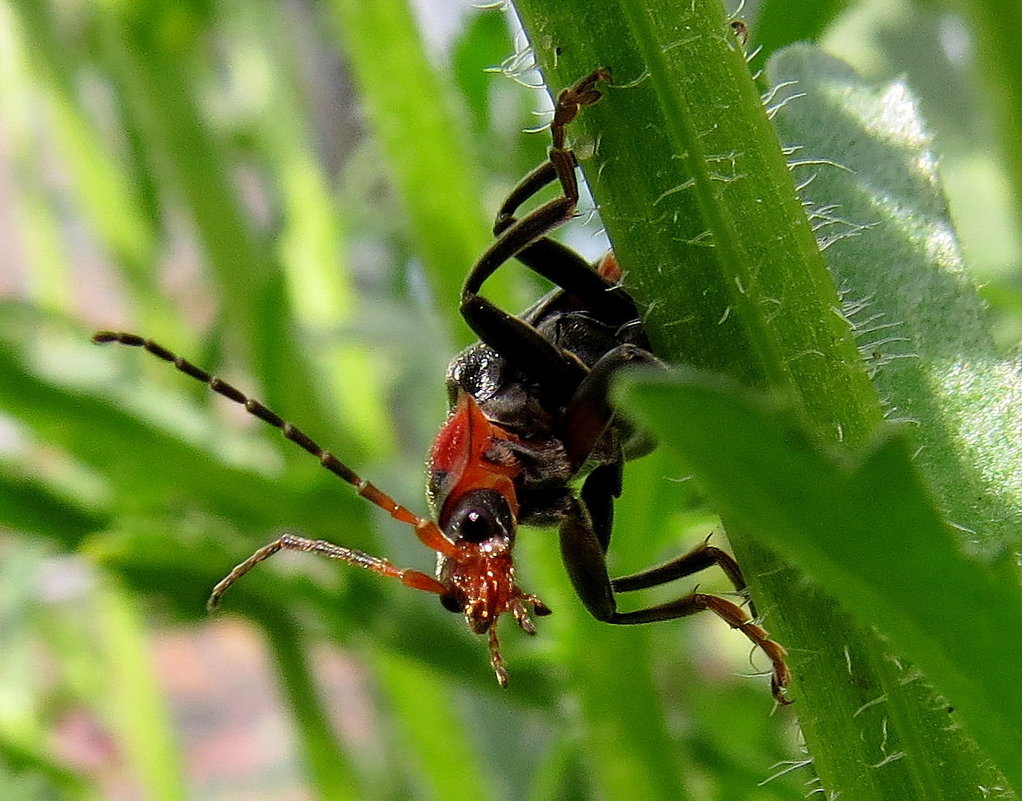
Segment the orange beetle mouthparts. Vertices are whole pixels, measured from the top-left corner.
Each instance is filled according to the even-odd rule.
[[[507,687],[508,675],[501,655],[496,626],[499,616],[509,612],[522,630],[531,635],[536,633],[536,628],[529,616],[529,605],[537,616],[550,614],[549,608],[536,596],[525,592],[516,584],[510,540],[495,538],[481,543],[460,543],[458,553],[448,559],[447,576],[464,600],[463,611],[469,629],[478,634],[487,633],[491,665],[500,686]]]

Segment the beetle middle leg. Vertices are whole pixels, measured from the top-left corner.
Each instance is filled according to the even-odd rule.
[[[610,77],[606,70],[598,69],[559,94],[551,127],[553,141],[548,161],[528,175],[512,192],[498,214],[494,229],[498,237],[472,268],[463,287],[460,310],[465,320],[482,341],[532,378],[560,392],[565,401],[586,374],[585,367],[572,355],[555,346],[527,322],[498,308],[479,293],[485,281],[504,263],[516,257],[536,272],[573,294],[608,321],[620,320],[622,324],[636,317],[634,305],[626,295],[570,250],[546,238],[546,234],[568,221],[574,214],[579,195],[575,156],[565,145],[565,128],[584,106],[594,103],[601,97],[594,84]],[[557,180],[563,194],[544,203],[520,219],[514,216],[519,206],[543,187]]]
[[[637,316],[634,303],[622,287],[610,283],[597,272],[590,263],[572,249],[546,236],[540,236],[514,254],[514,258],[530,269],[576,297],[601,320],[623,324]],[[523,178],[511,191],[498,211],[493,228],[494,235],[499,237],[519,221],[516,215],[519,207],[543,188],[558,178],[557,167],[553,161],[547,160]]]
[[[715,563],[721,565],[733,580],[731,565],[737,571],[738,583],[745,584],[731,557],[722,561],[719,556],[722,552],[705,544],[672,563],[622,579],[624,587],[615,586],[607,571],[604,548],[597,534],[588,510],[581,501],[576,500],[570,513],[560,527],[560,545],[564,564],[577,594],[590,614],[602,622],[625,625],[671,620],[709,610],[740,631],[767,655],[772,665],[772,689],[775,699],[782,704],[790,703],[783,692],[790,679],[783,646],[771,639],[768,632],[753,620],[747,611],[731,601],[709,594],[693,592],[672,601],[627,612],[617,611],[616,593],[660,584],[698,571]]]

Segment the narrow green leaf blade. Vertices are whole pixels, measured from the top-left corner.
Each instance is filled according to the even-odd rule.
[[[991,554],[1022,542],[1022,464],[1016,444],[1022,440],[1022,377],[1018,363],[1000,357],[987,328],[985,311],[961,256],[940,182],[930,136],[909,90],[903,83],[876,84],[859,77],[847,66],[813,47],[797,46],[779,53],[767,67],[773,84],[784,87],[775,96],[776,122],[783,140],[797,150],[793,171],[799,182],[807,182],[803,195],[826,248],[825,254],[836,283],[841,287],[845,310],[890,419],[909,421],[919,452],[916,459],[948,518],[958,526],[962,540]]]
[[[897,438],[884,438],[857,461],[826,455],[813,446],[792,415],[778,412],[724,384],[688,371],[676,378],[648,382],[628,393],[629,406],[638,410],[664,444],[680,452],[724,516],[761,537],[837,596],[861,625],[880,628],[898,652],[913,660],[942,690],[978,742],[1014,784],[1022,786],[1022,697],[1013,690],[1022,679],[1022,666],[1009,636],[1022,618],[1022,598],[1017,585],[991,566],[967,558],[958,551],[947,524],[941,519],[912,462],[907,443]]]
[[[372,122],[411,225],[411,235],[437,298],[437,306],[456,342],[467,344],[473,339],[457,313],[457,301],[465,274],[490,241],[472,150],[465,141],[471,129],[454,110],[450,87],[443,81],[442,74],[431,66],[407,0],[384,0],[368,3],[357,0],[331,0],[329,6]],[[487,285],[488,295],[502,300],[499,288],[504,282],[500,275]]]

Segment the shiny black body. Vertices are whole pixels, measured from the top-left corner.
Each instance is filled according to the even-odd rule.
[[[488,635],[491,665],[501,685],[508,684],[495,626],[500,616],[510,613],[523,631],[536,633],[528,612],[543,616],[551,611],[536,596],[523,592],[514,579],[513,549],[518,525],[557,526],[563,563],[581,602],[596,619],[617,625],[676,619],[708,609],[742,632],[771,658],[773,695],[782,704],[789,675],[782,648],[740,606],[716,596],[692,592],[665,603],[624,612],[617,610],[617,594],[665,584],[717,564],[741,593],[746,585],[734,558],[705,542],[686,554],[633,575],[611,580],[606,560],[625,461],[646,454],[653,445],[611,401],[611,384],[622,370],[634,365],[663,366],[652,354],[636,303],[621,284],[621,271],[611,253],[594,266],[545,235],[573,217],[579,197],[574,153],[565,144],[565,128],[582,109],[601,98],[596,85],[610,80],[609,70],[599,68],[559,94],[551,126],[550,158],[516,185],[496,216],[493,243],[470,270],[462,292],[460,312],[481,341],[465,350],[450,364],[446,379],[452,412],[434,443],[426,490],[435,516],[421,517],[366,480],[298,428],[256,400],[158,344],[136,334],[99,330],[93,341],[142,348],[245,409],[317,459],[319,463],[397,521],[412,526],[419,540],[438,554],[436,578],[417,570],[398,568],[386,559],[325,541],[285,533],[236,566],[214,589],[208,605],[216,606],[226,590],[253,567],[283,549],[317,553],[400,581],[407,587],[435,594],[447,609],[463,614],[472,632]],[[506,313],[479,293],[488,277],[513,258],[552,282],[556,288],[519,316]],[[563,192],[517,220],[517,208],[555,180]]]
[[[562,559],[580,600],[595,618],[609,623],[633,624],[678,618],[709,609],[761,647],[772,658],[774,697],[783,704],[788,675],[783,649],[737,605],[715,596],[692,592],[669,602],[626,612],[617,611],[617,594],[660,585],[718,564],[741,593],[746,585],[734,557],[706,543],[664,564],[612,581],[605,562],[613,525],[613,503],[621,493],[624,462],[648,452],[653,445],[611,401],[611,384],[618,373],[631,365],[662,365],[652,354],[636,303],[621,284],[621,271],[611,253],[595,266],[545,235],[573,217],[579,196],[574,153],[565,145],[565,127],[583,107],[599,100],[598,82],[609,80],[609,73],[601,68],[559,94],[551,127],[553,142],[548,159],[515,187],[497,214],[494,230],[497,239],[470,271],[462,293],[461,312],[481,341],[458,356],[447,371],[447,389],[453,404],[460,391],[470,394],[489,421],[515,436],[517,523],[558,527]],[[484,281],[512,258],[553,282],[557,288],[518,317],[502,311],[480,294]],[[557,180],[564,193],[517,220],[519,207],[543,187]],[[494,452],[493,462],[508,458],[506,454]],[[571,485],[582,480],[579,492]]]

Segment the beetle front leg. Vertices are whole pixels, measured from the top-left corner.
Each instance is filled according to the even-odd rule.
[[[720,617],[732,627],[739,630],[768,656],[772,664],[772,689],[775,699],[782,704],[790,703],[783,693],[791,677],[784,658],[787,651],[781,645],[770,638],[769,633],[754,621],[744,609],[725,599],[702,593],[691,593],[669,602],[629,612],[618,612],[613,584],[608,574],[604,552],[587,510],[582,503],[576,500],[568,516],[560,526],[560,545],[563,561],[576,592],[586,609],[598,620],[612,624],[627,625],[672,620],[708,610]]]

